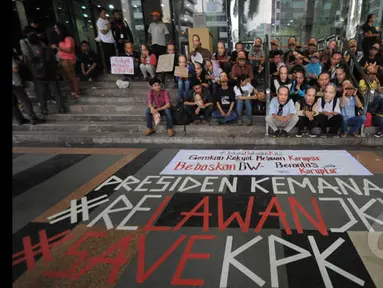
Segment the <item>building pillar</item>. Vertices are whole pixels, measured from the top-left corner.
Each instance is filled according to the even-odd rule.
[[[20,22],[21,28],[24,29],[24,27],[28,26],[28,20],[26,14],[24,5],[22,1],[15,1],[15,5],[16,5],[17,12]]]
[[[125,21],[127,22],[132,33],[135,44],[137,44],[137,39],[138,41],[135,31],[135,26],[134,17],[132,0],[121,0],[121,2],[122,14]]]

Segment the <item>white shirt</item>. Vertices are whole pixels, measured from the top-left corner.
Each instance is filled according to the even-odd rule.
[[[166,39],[165,35],[169,34],[169,32],[166,26],[163,22],[159,21],[157,22],[153,22],[149,25],[148,32],[149,33],[151,34],[152,40],[152,44],[155,45],[166,46]]]
[[[101,30],[105,30],[109,24],[109,21],[106,19],[98,18],[97,22],[98,36],[98,37],[102,42],[107,43],[115,43],[115,41],[111,30],[109,30],[106,34],[102,34],[101,31]]]
[[[241,86],[243,93],[242,93],[238,87],[239,86],[235,86],[234,89],[235,95],[238,100],[239,95],[240,96],[251,96],[252,91],[253,93],[254,87],[249,83],[245,86]]]
[[[325,102],[324,107],[323,109],[322,106],[322,101],[324,101],[323,98],[320,98],[317,100],[318,110],[319,113],[324,112],[334,112],[341,113],[340,108],[340,99],[337,99],[337,102],[334,109],[333,111],[333,102],[335,99],[335,98],[330,102],[329,103]]]

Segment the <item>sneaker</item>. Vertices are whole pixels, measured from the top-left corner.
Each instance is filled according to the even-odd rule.
[[[279,137],[281,135],[281,131],[279,130],[275,131],[272,133],[273,138],[274,137]]]
[[[356,132],[356,133],[351,134],[354,136],[352,137],[359,138],[362,136],[360,134]]]
[[[172,129],[168,129],[167,132],[169,137],[173,137],[174,135],[174,133]]]
[[[207,125],[211,122],[205,121],[207,120],[202,120],[201,123],[203,125]]]
[[[333,134],[332,137],[333,138],[339,138],[341,137],[337,134]]]
[[[374,134],[374,137],[379,138],[381,138],[383,135],[383,133],[382,132],[378,132]]]
[[[316,134],[311,131],[310,133],[309,131],[309,137],[311,138],[315,138],[318,136]]]
[[[303,134],[302,131],[298,131],[296,135],[294,135],[298,138],[302,138]]]
[[[245,125],[248,126],[252,126],[252,121],[250,119],[246,119],[248,120],[245,120]]]
[[[289,136],[287,131],[283,130],[282,130],[280,134],[280,137],[287,138]]]
[[[87,80],[90,82],[92,82],[92,78],[91,77]]]
[[[144,134],[146,136],[148,136],[154,133],[155,131],[151,128],[147,128]]]
[[[339,136],[342,138],[346,138],[347,137],[347,133],[343,133]]]
[[[240,119],[238,119],[237,122],[238,125],[242,125],[243,123],[244,122]]]
[[[325,139],[327,138],[327,134],[323,133],[321,133],[320,136],[320,138]]]

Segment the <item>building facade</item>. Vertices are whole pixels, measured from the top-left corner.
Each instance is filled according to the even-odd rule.
[[[282,45],[286,45],[288,37],[295,36],[299,42],[304,43],[311,37],[322,38],[334,34],[348,36],[357,34],[359,23],[364,23],[367,13],[375,13],[378,17],[376,26],[382,26],[383,0],[342,0],[338,1],[326,0],[181,0],[17,0],[13,2],[14,43],[15,47],[22,36],[21,30],[32,20],[40,24],[48,39],[54,23],[60,22],[68,25],[78,44],[85,39],[93,49],[98,50],[96,21],[98,17],[97,12],[98,8],[103,7],[109,10],[108,16],[113,9],[120,9],[132,31],[137,49],[140,43],[147,43],[147,30],[152,20],[150,13],[155,10],[161,12],[162,20],[167,26],[171,34],[172,41],[176,44],[178,50],[184,53],[188,48],[188,28],[195,27],[208,27],[215,43],[222,39],[230,50],[238,40],[250,41],[257,37],[263,38],[265,34],[281,40]]]

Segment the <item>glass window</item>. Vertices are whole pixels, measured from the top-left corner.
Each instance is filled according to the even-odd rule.
[[[175,31],[175,40],[183,54],[188,48],[188,28],[199,27],[208,27],[213,37],[213,46],[215,47],[218,40],[222,40],[226,42],[229,40],[229,28],[232,20],[227,18],[227,4],[231,1],[223,0],[184,0],[186,1],[173,0],[172,2]]]

